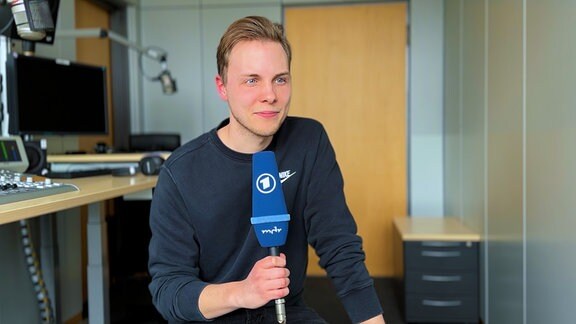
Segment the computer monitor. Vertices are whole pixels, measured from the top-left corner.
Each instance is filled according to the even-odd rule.
[[[23,172],[28,169],[29,163],[25,149],[24,145],[21,138],[16,136],[11,136],[7,137],[0,137],[0,170],[6,170],[16,172]]]
[[[8,111],[9,117],[8,132],[12,135],[38,135],[42,136],[57,135],[106,135],[108,131],[107,82],[105,67],[82,64],[65,60],[21,55],[14,52],[7,56],[6,66]]]

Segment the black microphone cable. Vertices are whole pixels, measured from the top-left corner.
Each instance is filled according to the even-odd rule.
[[[40,269],[40,263],[33,244],[33,241],[30,235],[31,232],[28,220],[20,220],[20,230],[25,258],[28,267],[30,278],[34,286],[42,320],[43,323],[51,324],[55,323],[54,317],[54,313],[52,309],[48,291]]]

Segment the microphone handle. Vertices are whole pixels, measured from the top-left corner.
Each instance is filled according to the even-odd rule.
[[[275,309],[278,323],[286,323],[286,321],[285,300],[282,298],[280,298],[275,300]],[[272,256],[280,256],[280,254],[279,247],[269,247],[269,254]]]

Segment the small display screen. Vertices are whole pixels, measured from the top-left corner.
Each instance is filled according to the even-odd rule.
[[[22,161],[22,158],[19,151],[17,143],[15,140],[3,140],[1,141],[0,142],[0,162],[18,162]]]

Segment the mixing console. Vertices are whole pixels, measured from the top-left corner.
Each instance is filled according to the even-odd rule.
[[[0,204],[4,204],[36,198],[73,191],[77,191],[80,189],[72,184],[56,182],[49,178],[43,178],[32,175],[9,171],[7,170],[0,170]]]

